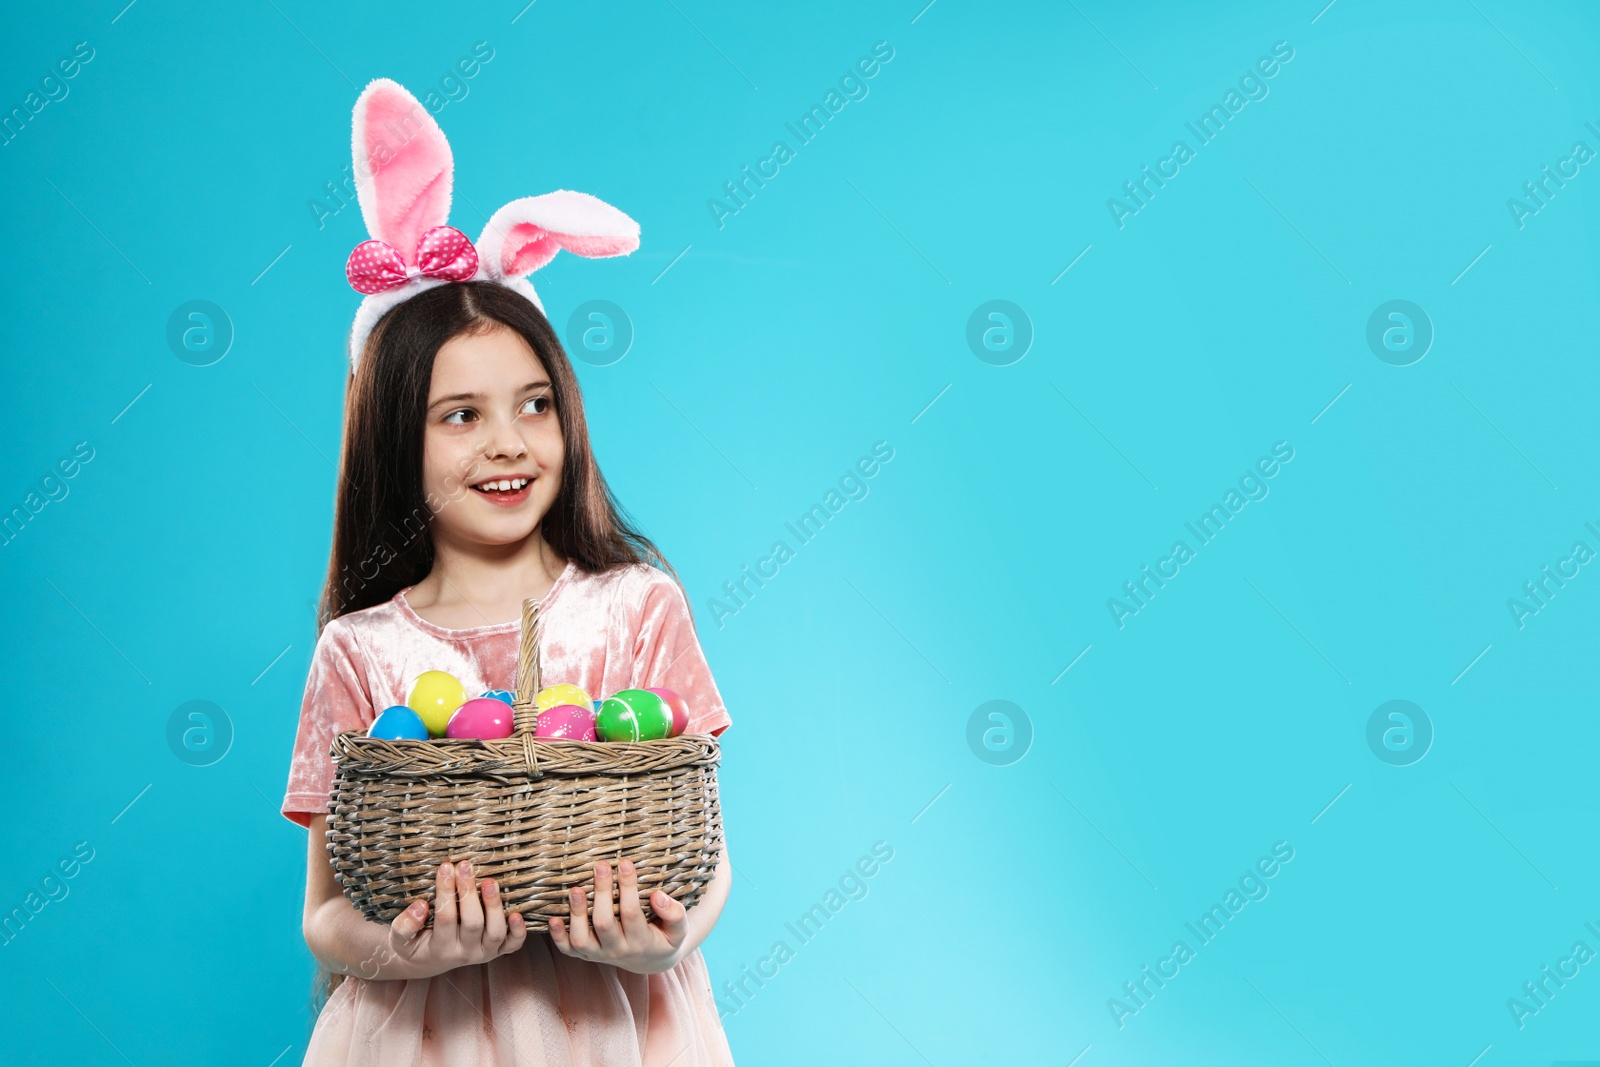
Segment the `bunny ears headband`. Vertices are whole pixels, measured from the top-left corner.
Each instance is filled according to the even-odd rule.
[[[565,189],[512,201],[493,213],[475,245],[464,233],[447,225],[453,181],[453,156],[442,131],[425,108],[405,89],[390,79],[376,79],[360,95],[354,108],[353,154],[360,211],[371,238],[354,248],[345,267],[350,285],[365,296],[358,308],[349,341],[349,359],[353,375],[368,335],[385,312],[405,300],[437,285],[472,280],[488,280],[519,292],[543,312],[543,306],[527,276],[550,262],[561,248],[588,258],[628,254],[639,247],[639,225],[624,213],[591,195]]]

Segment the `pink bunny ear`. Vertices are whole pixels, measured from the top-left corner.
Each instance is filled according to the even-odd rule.
[[[405,89],[390,79],[375,79],[360,95],[354,108],[353,151],[360,209],[370,235],[395,247],[407,265],[413,266],[418,244],[425,231],[447,223],[452,189],[453,159],[447,140],[427,110]]]
[[[513,201],[493,213],[477,244],[486,272],[495,279],[514,278],[531,273],[550,262],[561,248],[585,257],[606,257],[627,254],[639,248],[639,225],[626,214],[590,194],[563,190]]]

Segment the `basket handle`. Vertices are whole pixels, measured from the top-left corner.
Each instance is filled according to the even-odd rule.
[[[538,602],[535,598],[528,598],[523,601],[516,687],[513,708],[513,736],[533,735],[537,711],[534,700],[542,687],[539,648],[541,629]]]

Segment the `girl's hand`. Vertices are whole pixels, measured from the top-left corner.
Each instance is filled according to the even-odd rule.
[[[436,914],[432,928],[424,929],[428,907],[426,899],[418,898],[391,923],[388,948],[395,956],[408,961],[430,977],[463,966],[483,963],[523,948],[527,933],[525,920],[520,912],[511,913],[508,920],[493,879],[486,879],[481,886],[482,905],[468,860],[453,867],[442,863],[437,876],[435,895]]]
[[[681,960],[687,935],[687,908],[660,890],[653,893],[651,903],[660,923],[648,921],[643,914],[634,864],[626,858],[619,863],[620,921],[610,907],[612,885],[610,864],[600,860],[595,869],[595,904],[592,933],[587,917],[588,910],[585,890],[580,886],[570,890],[571,929],[559,916],[549,919],[550,937],[564,954],[591,961],[610,964],[635,973],[659,973],[670,969]]]

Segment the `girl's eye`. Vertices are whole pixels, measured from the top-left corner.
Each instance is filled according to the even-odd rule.
[[[443,421],[448,424],[462,424],[475,418],[475,413],[468,409],[459,409],[444,416]]]
[[[551,397],[542,394],[530,398],[524,405],[524,412],[528,412],[530,406],[535,406],[531,413],[536,414],[544,414],[548,412],[552,403]]]

